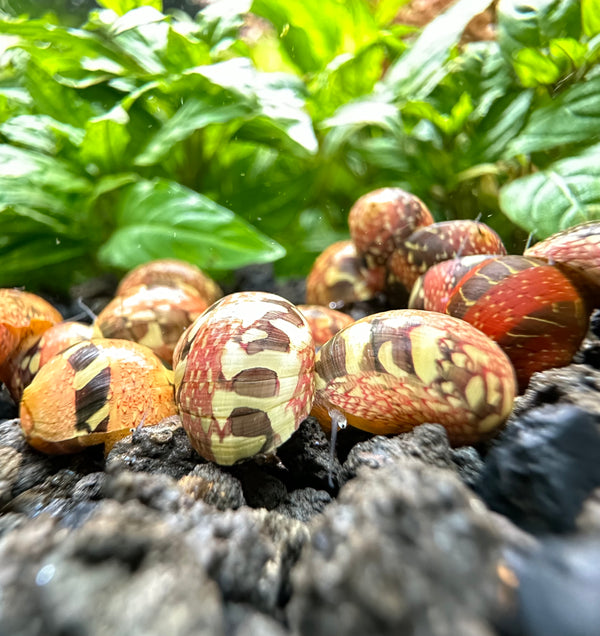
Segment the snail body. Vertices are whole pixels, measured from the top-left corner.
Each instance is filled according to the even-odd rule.
[[[175,394],[183,424],[192,445],[202,457],[220,464],[229,465],[258,454],[268,454],[289,438],[310,411],[314,393],[314,344],[309,326],[300,312],[288,301],[276,295],[262,292],[240,292],[225,297],[206,310],[183,334],[174,352]]]
[[[327,429],[333,411],[340,411],[352,426],[377,434],[393,434],[405,432],[422,423],[435,422],[445,426],[452,444],[475,444],[493,435],[509,415],[516,391],[516,380],[511,363],[499,346],[479,331],[463,321],[441,314],[415,310],[394,310],[371,315],[356,322],[339,332],[318,351],[315,363],[315,398],[312,412]]]
[[[177,413],[174,401],[172,374],[148,348],[129,341],[105,339],[98,339],[76,344],[55,356],[43,366],[23,392],[20,407],[20,424],[26,439],[31,446],[46,453],[57,454],[76,452],[87,446],[103,443],[108,447],[140,425],[151,426]]]

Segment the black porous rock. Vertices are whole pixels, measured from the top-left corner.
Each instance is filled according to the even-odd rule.
[[[179,418],[170,418],[155,426],[137,428],[131,435],[115,443],[107,457],[107,472],[116,472],[120,470],[136,471],[154,473],[165,473],[177,480],[192,471],[196,465],[205,461],[194,450],[191,445]]]
[[[265,508],[272,511],[285,500],[288,492],[286,487],[282,480],[271,472],[280,472],[276,466],[272,471],[270,464],[258,463],[252,459],[230,467],[231,474],[241,482],[244,497],[247,505],[253,508]]]
[[[328,504],[332,502],[332,498],[329,492],[308,487],[307,488],[297,489],[289,493],[283,502],[276,507],[275,511],[291,518],[306,522],[323,511]]]
[[[294,593],[290,602],[288,614],[293,633],[314,636],[349,636],[410,634],[414,636],[492,636],[489,620],[496,593],[496,566],[500,543],[485,506],[451,471],[434,467],[419,461],[407,459],[372,470],[363,469],[341,489],[338,500],[329,506],[311,525],[311,538],[292,574]]]
[[[512,417],[517,417],[524,412],[546,404],[557,405],[564,403],[575,405],[582,410],[594,414],[600,414],[600,371],[588,365],[582,364],[572,364],[565,367],[552,369],[534,374],[524,395],[515,401]]]
[[[341,466],[335,454],[331,462],[330,443],[315,417],[308,417],[301,424],[299,428],[286,443],[277,449],[277,455],[289,472],[287,479],[288,489],[293,489],[309,487],[319,490],[331,490],[330,477],[333,484],[333,489],[337,488]]]
[[[221,512],[197,502],[181,521],[187,526],[186,540],[193,550],[197,559],[219,586],[225,600],[249,604],[263,612],[279,617],[291,594],[290,573],[308,539],[308,531],[305,524],[268,510],[243,507],[235,511],[229,510]]]
[[[376,436],[366,441],[358,443],[349,453],[347,458],[343,465],[340,479],[342,484],[355,477],[360,467],[378,468],[401,459],[413,458],[441,468],[455,469],[445,429],[439,424],[422,424],[409,432],[392,437]]]
[[[484,463],[477,449],[471,446],[466,446],[451,449],[451,458],[463,482],[473,489],[479,480],[481,472],[484,467]]]
[[[198,464],[192,472],[180,479],[178,483],[180,489],[197,501],[201,501],[214,506],[220,510],[241,508],[246,503],[240,481],[232,475],[226,472],[213,463]]]
[[[509,576],[507,611],[497,619],[498,632],[503,636],[595,636],[600,632],[600,543],[597,539],[583,538],[554,539],[542,541],[536,549],[527,551],[505,550],[504,558]]]
[[[484,468],[476,485],[476,490],[491,509],[505,515],[520,527],[532,533],[565,532],[573,530],[583,502],[600,483],[600,417],[568,404],[536,408],[513,419],[487,455]]]
[[[46,515],[35,519],[0,538],[0,634],[31,636],[78,636],[108,634],[116,636],[176,634],[180,636],[219,636],[224,634],[223,608],[218,588],[195,558],[193,549],[155,512],[135,502],[123,506],[115,502],[106,501],[101,503],[92,517],[80,529],[68,530]]]
[[[18,407],[11,398],[5,385],[0,384],[0,422],[3,420],[17,418],[18,416]]]
[[[576,522],[578,532],[582,535],[597,535],[600,539],[600,487],[594,490],[584,503],[582,510]]]
[[[288,636],[290,633],[282,624],[270,616],[258,611],[250,605],[239,603],[229,602],[225,604],[225,627],[227,636]]]

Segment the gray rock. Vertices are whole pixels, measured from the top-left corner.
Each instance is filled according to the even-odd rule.
[[[290,627],[300,635],[329,636],[333,633],[342,636],[373,634],[424,636],[489,635],[493,633],[487,621],[493,607],[497,582],[495,568],[500,542],[485,507],[451,471],[433,468],[420,461],[405,461],[384,466],[375,471],[363,470],[341,490],[338,502],[328,506],[312,526],[311,539],[292,575],[294,593],[289,608]]]
[[[141,472],[122,471],[114,475],[110,475],[105,484],[104,489],[105,496],[121,503],[136,501],[154,510],[166,513],[175,513],[192,504],[192,500],[178,486],[176,481],[168,475],[163,473],[154,474]]]
[[[239,480],[216,465],[211,463],[197,465],[190,474],[186,475],[179,480],[178,485],[181,490],[197,501],[201,501],[214,506],[219,510],[236,509],[246,504],[244,497],[241,484]]]
[[[451,458],[463,482],[471,488],[475,486],[484,467],[484,462],[476,449],[470,446],[467,446],[451,449]]]
[[[225,610],[226,632],[228,636],[289,636],[290,632],[279,622],[273,618],[258,611],[251,606],[245,604],[235,603],[226,603]]]
[[[284,482],[271,472],[278,472],[280,477],[282,472],[275,469],[271,470],[268,464],[259,464],[254,459],[235,465],[229,469],[234,477],[240,481],[246,503],[252,508],[265,508],[269,510],[273,510],[284,501],[288,493]]]
[[[156,513],[132,501],[124,507],[115,502],[103,502],[90,520],[78,530],[68,531],[47,517],[39,518],[0,538],[0,633],[16,636],[56,636],[73,635],[106,636],[162,636],[173,633],[179,636],[219,635],[224,633],[221,599],[216,585],[210,580],[190,549]]]
[[[316,490],[312,488],[304,488],[292,491],[286,498],[275,510],[279,513],[294,519],[301,521],[306,522],[323,511],[332,501],[331,495],[326,490]]]
[[[138,428],[129,436],[115,443],[107,456],[106,463],[107,471],[113,473],[123,470],[139,472],[156,473],[164,473],[176,479],[180,478],[193,470],[196,465],[205,461],[191,448],[187,435],[181,425],[179,418],[173,418],[155,426]]]
[[[360,442],[350,451],[346,460],[343,465],[339,481],[343,484],[355,477],[360,467],[378,468],[395,462],[399,459],[417,459],[433,466],[451,469],[455,468],[445,429],[439,424],[422,424],[409,432],[392,437],[376,436],[366,441]]]

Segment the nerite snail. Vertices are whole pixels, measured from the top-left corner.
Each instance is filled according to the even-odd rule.
[[[202,457],[226,466],[258,454],[271,452],[290,437],[310,411],[314,392],[314,344],[309,326],[300,312],[288,301],[276,295],[262,292],[241,292],[225,297],[210,307],[185,331],[174,352],[175,394],[183,424],[192,445]]]
[[[341,412],[352,426],[377,434],[394,434],[408,431],[420,423],[435,422],[445,426],[452,444],[471,444],[490,438],[504,422],[511,410],[516,390],[516,379],[511,363],[499,346],[482,333],[463,321],[442,314],[413,310],[394,310],[368,316],[343,329],[320,349],[315,360],[315,398],[312,413],[328,428],[332,413]]]

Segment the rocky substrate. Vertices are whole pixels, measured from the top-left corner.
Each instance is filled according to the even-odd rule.
[[[592,332],[572,366],[535,375],[504,430],[489,447],[451,449],[443,428],[434,423],[420,426],[410,433],[387,438],[348,429],[339,433],[336,458],[331,465],[329,441],[313,418],[308,418],[275,457],[222,468],[203,461],[192,449],[177,419],[137,431],[114,446],[106,457],[98,447],[69,457],[48,457],[28,447],[20,433],[15,408],[4,394],[0,400],[0,635],[22,636],[284,635],[547,636],[586,636],[599,633],[600,617],[600,343]]]

